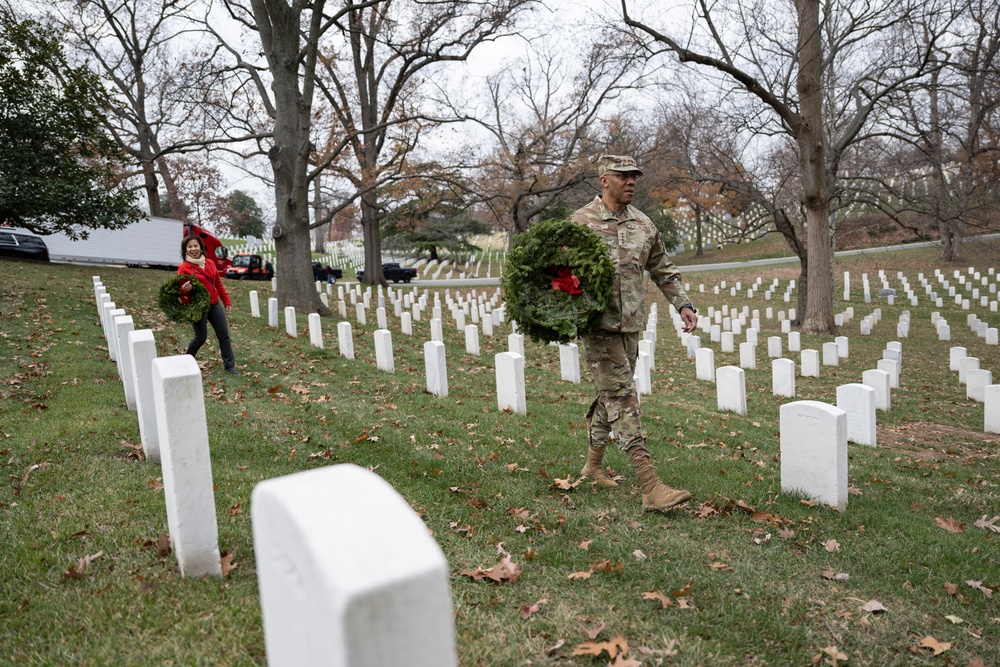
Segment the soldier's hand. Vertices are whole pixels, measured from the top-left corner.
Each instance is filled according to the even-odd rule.
[[[689,307],[683,307],[680,311],[680,315],[685,325],[683,328],[683,332],[690,333],[694,331],[697,325],[698,317],[694,310]]]

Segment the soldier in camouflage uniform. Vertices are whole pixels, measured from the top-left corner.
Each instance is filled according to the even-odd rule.
[[[658,478],[646,447],[638,396],[633,377],[637,357],[640,332],[645,328],[644,271],[648,271],[653,281],[679,312],[687,332],[693,331],[697,323],[696,311],[683,289],[678,268],[668,259],[657,229],[648,217],[632,205],[636,178],[642,174],[633,157],[604,155],[597,161],[602,194],[573,214],[572,220],[595,231],[608,246],[616,271],[610,304],[596,329],[583,337],[586,359],[595,382],[595,398],[587,414],[589,437],[588,461],[580,474],[601,486],[613,488],[618,486],[604,471],[601,461],[612,430],[617,446],[627,453],[636,470],[643,496],[643,508],[647,511],[665,511],[691,498],[689,491],[671,489]]]

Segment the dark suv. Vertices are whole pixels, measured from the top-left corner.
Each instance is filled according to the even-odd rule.
[[[47,248],[43,240],[37,236],[16,232],[12,232],[0,229],[0,257],[15,257],[38,260],[48,262],[49,256]]]

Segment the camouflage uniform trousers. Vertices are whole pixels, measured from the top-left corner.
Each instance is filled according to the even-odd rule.
[[[583,337],[586,360],[590,368],[595,386],[595,398],[586,415],[590,447],[603,448],[608,443],[610,432],[614,433],[616,445],[623,451],[644,441],[638,393],[633,378],[638,351],[639,334],[635,332],[622,332],[596,331]]]

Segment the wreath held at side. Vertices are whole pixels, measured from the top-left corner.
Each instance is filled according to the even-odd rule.
[[[586,333],[596,324],[607,307],[614,280],[614,267],[606,245],[590,228],[565,220],[543,220],[515,238],[501,283],[504,290],[507,314],[518,323],[520,329],[535,341],[565,343]]]

